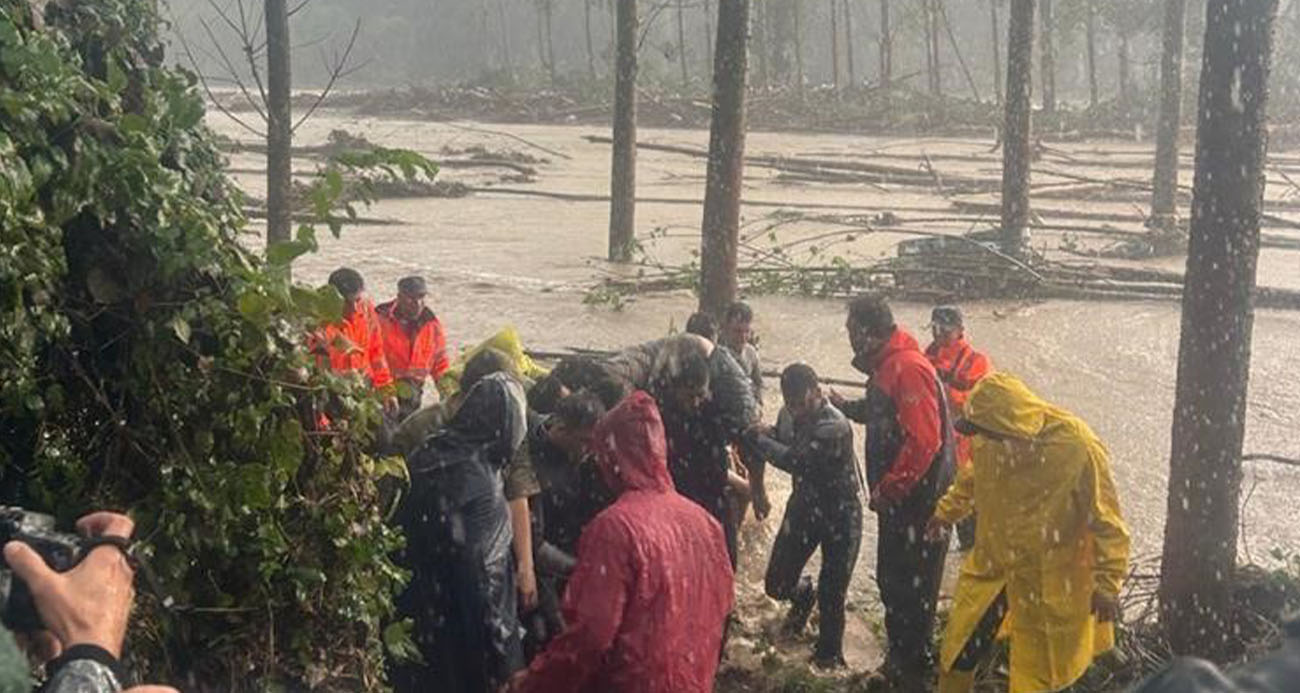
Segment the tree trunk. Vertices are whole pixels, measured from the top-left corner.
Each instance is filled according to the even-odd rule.
[[[714,32],[712,24],[714,16],[712,0],[704,0],[703,8],[704,14],[705,54],[705,74],[710,74],[714,66],[712,62],[714,54],[713,40]]]
[[[845,33],[848,80],[850,87],[856,86],[857,82],[856,78],[855,57],[856,44],[854,40],[852,9],[853,5],[852,0],[843,0]]]
[[[931,96],[938,97],[942,95],[941,71],[939,52],[938,19],[936,4],[937,0],[923,0],[923,17],[927,65],[928,86]]]
[[[946,0],[935,0],[937,10],[950,46],[954,56],[971,91],[972,97],[977,103],[982,101],[978,87],[962,53],[945,5]]]
[[[267,68],[267,245],[291,241],[292,216],[291,201],[292,175],[292,134],[290,57],[291,53],[287,0],[265,0],[265,13]]]
[[[677,0],[676,8],[677,28],[677,46],[682,86],[683,96],[689,89],[689,75],[687,65],[686,50],[685,27],[685,0]]]
[[[1014,257],[1022,254],[1028,243],[1029,195],[1031,156],[1030,133],[1031,125],[1032,59],[1033,53],[1035,0],[1011,0],[1008,43],[1005,116],[1003,131],[1002,234],[1001,244],[1003,253]]]
[[[1054,23],[1053,0],[1040,0],[1041,23],[1040,69],[1042,85],[1042,107],[1045,114],[1053,114],[1056,109],[1056,68],[1054,38]]]
[[[989,0],[992,35],[992,49],[995,98],[998,105],[1003,105],[1003,77],[1000,50],[1002,38],[999,26],[999,21],[997,5],[1000,0]]]
[[[609,260],[616,262],[630,262],[635,230],[636,128],[636,99],[638,25],[637,0],[618,0],[616,7],[616,73],[612,153],[611,210],[609,233]]]
[[[838,92],[841,86],[840,81],[840,60],[838,14],[838,0],[829,0],[831,43],[830,41],[831,50],[832,82],[834,89]]]
[[[544,12],[544,22],[546,57],[546,61],[549,72],[549,78],[552,85],[556,84],[558,80],[558,70],[555,57],[554,45],[553,18],[553,0],[544,0],[543,8]]]
[[[702,225],[700,310],[721,318],[736,296],[737,254],[745,136],[745,91],[747,60],[747,36],[749,0],[719,0],[718,34],[713,83],[713,99],[707,179]]]
[[[798,91],[802,95],[805,83],[805,75],[802,36],[802,0],[789,0],[792,6],[793,16],[793,32],[797,87]]]
[[[513,82],[515,75],[511,50],[511,39],[508,20],[506,15],[505,4],[506,0],[498,0],[497,7],[502,43],[502,52],[504,65],[509,79]]]
[[[887,99],[892,80],[892,34],[890,14],[890,0],[880,0],[879,75],[880,85]]]
[[[1222,660],[1232,657],[1233,624],[1231,594],[1237,558],[1239,496],[1253,319],[1252,303],[1259,250],[1266,144],[1266,98],[1277,0],[1209,0],[1200,88],[1196,163],[1173,424],[1167,513],[1162,562],[1160,593],[1162,623],[1175,652]]]
[[[1131,103],[1130,62],[1130,41],[1127,33],[1122,32],[1119,37],[1120,41],[1118,52],[1119,82],[1119,100],[1121,113],[1128,114]]]
[[[1096,56],[1097,52],[1096,9],[1095,0],[1089,0],[1086,20],[1087,67],[1089,84],[1090,108],[1095,110],[1099,104],[1099,94],[1097,74],[1097,65]]]
[[[597,74],[595,64],[594,44],[592,30],[592,13],[591,6],[592,0],[583,0],[584,4],[584,25],[586,49],[586,56],[589,79],[594,83],[597,79]]]
[[[1153,182],[1151,225],[1156,232],[1173,233],[1178,232],[1177,207],[1177,195],[1179,152],[1179,134],[1181,119],[1182,66],[1186,9],[1186,0],[1165,0],[1162,48],[1160,109],[1157,127],[1156,155]]]
[[[770,88],[771,82],[770,66],[771,54],[771,42],[767,0],[754,0],[754,9],[755,13],[753,34],[755,48],[753,52],[758,61],[759,87],[763,90]]]

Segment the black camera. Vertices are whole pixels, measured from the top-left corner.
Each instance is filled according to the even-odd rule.
[[[52,516],[7,506],[0,506],[0,547],[11,541],[24,541],[37,552],[51,569],[57,572],[64,572],[74,567],[80,560],[83,554],[84,540],[77,535],[59,532],[54,529],[55,520]],[[18,632],[29,632],[43,629],[42,623],[27,585],[15,575],[4,560],[0,556],[0,620],[6,628]]]

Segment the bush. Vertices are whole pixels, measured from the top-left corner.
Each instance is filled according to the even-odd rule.
[[[0,491],[4,501],[54,513],[65,523],[94,507],[128,510],[138,523],[137,536],[168,601],[142,588],[128,648],[128,662],[143,679],[175,682],[189,689],[370,689],[382,687],[383,625],[404,575],[387,559],[401,539],[383,523],[376,481],[401,467],[363,454],[379,406],[360,382],[320,373],[300,349],[305,328],[340,314],[339,294],[293,286],[282,266],[268,266],[240,245],[245,230],[237,193],[225,176],[192,76],[163,67],[157,20],[149,0],[53,0],[40,19],[24,0],[0,0],[0,385]],[[302,227],[295,242],[268,254],[279,264],[316,245],[311,227]],[[328,405],[336,426],[317,431],[317,412]]]

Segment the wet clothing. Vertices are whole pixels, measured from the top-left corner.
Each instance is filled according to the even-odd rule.
[[[804,569],[814,550],[821,547],[822,561],[817,586],[818,607],[821,617],[815,655],[820,660],[842,659],[845,601],[862,536],[861,477],[854,449],[853,433],[848,419],[827,401],[806,420],[796,422],[785,408],[779,415],[775,439],[759,434],[754,435],[754,445],[769,463],[791,474],[793,488],[780,529],[773,545],[765,580],[767,595],[777,599],[790,600],[796,598]]]
[[[844,404],[844,414],[866,426],[866,464],[868,484],[874,494],[879,494],[878,523],[877,583],[885,611],[885,625],[888,638],[886,669],[910,683],[929,675],[933,662],[932,631],[947,545],[924,540],[924,529],[939,499],[951,484],[955,471],[954,435],[942,383],[912,336],[899,328],[872,361],[860,354],[853,365],[869,375],[866,398]]]
[[[412,487],[396,515],[408,538],[403,561],[412,572],[411,583],[398,601],[400,611],[415,620],[415,640],[425,662],[423,666],[407,666],[393,676],[398,691],[440,690],[452,692],[493,690],[522,666],[521,631],[517,618],[510,516],[503,492],[502,473],[522,441],[527,428],[522,387],[506,374],[493,374],[482,379],[468,394],[447,427],[426,440],[408,459]]]
[[[761,408],[764,385],[764,381],[759,353],[756,347],[750,343],[745,343],[740,351],[724,345],[750,381],[756,400]]]
[[[1005,595],[1010,649],[1010,692],[1059,690],[1073,683],[1085,672],[1095,655],[1113,647],[1113,624],[1097,622],[1090,609],[1094,591],[1117,599],[1127,569],[1130,540],[1119,506],[1105,448],[1084,421],[1040,399],[1012,375],[997,372],[984,378],[974,389],[965,409],[970,423],[1007,438],[1006,442],[978,436],[973,447],[974,463],[963,471],[934,514],[950,524],[977,509],[980,518],[974,550],[963,565],[942,646],[941,670],[951,671],[989,610]]]
[[[456,362],[449,367],[438,380],[436,384],[441,397],[445,401],[451,399],[460,392],[460,379],[467,364],[477,355],[484,350],[490,348],[500,351],[509,359],[513,373],[527,386],[545,376],[548,371],[535,363],[527,354],[521,337],[514,327],[506,326],[491,337],[471,349],[462,352]]]
[[[953,420],[961,418],[963,409],[970,392],[978,381],[992,371],[991,361],[985,355],[975,350],[964,335],[946,346],[933,341],[926,351],[926,356],[934,366],[941,380],[945,384],[949,407]],[[975,535],[975,515],[973,514],[956,525],[959,546],[965,551],[973,547]],[[956,450],[958,467],[968,465],[971,459],[971,438],[958,434],[956,438],[957,446]]]
[[[669,468],[678,492],[701,505],[723,525],[729,555],[735,565],[737,527],[731,522],[727,492],[730,457],[728,446],[758,419],[758,406],[749,380],[729,352],[696,335],[682,334],[633,347],[610,358],[605,366],[610,375],[623,381],[628,388],[645,390],[656,397],[667,436]],[[710,397],[698,412],[679,411],[664,388],[686,355],[699,354],[707,358],[710,374]]]
[[[586,526],[579,543],[578,565],[570,579],[563,606],[567,627],[532,664],[519,689],[527,693],[564,693],[577,692],[710,693],[719,661],[724,623],[732,605],[733,575],[727,560],[721,526],[697,505],[675,492],[667,467],[667,449],[659,414],[651,396],[637,391],[599,422],[593,437],[601,475],[620,497]]]
[[[420,407],[424,382],[431,377],[436,381],[451,367],[447,354],[446,336],[442,324],[435,314],[427,307],[413,319],[399,317],[396,310],[396,300],[376,306],[375,312],[381,331],[385,356],[393,378],[407,385],[411,392],[402,393],[401,400],[404,415],[412,413]]]
[[[369,379],[375,388],[384,388],[392,384],[393,380],[384,352],[382,332],[372,304],[367,300],[361,300],[352,315],[337,323],[331,323],[325,326],[309,339],[309,349],[316,354],[321,365],[337,373],[357,372]]]

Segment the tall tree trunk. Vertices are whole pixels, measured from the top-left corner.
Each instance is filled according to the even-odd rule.
[[[1121,113],[1128,114],[1131,104],[1131,96],[1130,39],[1127,32],[1121,32],[1119,36],[1120,42],[1118,50],[1119,85],[1119,103]]]
[[[1097,74],[1097,26],[1097,14],[1095,0],[1088,0],[1086,20],[1087,66],[1089,87],[1090,109],[1096,109],[1099,104],[1099,94]]]
[[[1001,244],[1003,252],[1014,257],[1022,254],[1028,243],[1029,193],[1031,158],[1031,98],[1035,0],[1011,0],[1009,26],[1004,126],[1003,130],[1002,233]]]
[[[611,211],[609,233],[609,260],[617,262],[630,262],[635,233],[636,121],[637,99],[636,90],[637,68],[638,18],[636,0],[618,0],[616,7],[616,68],[611,187]]]
[[[555,85],[558,80],[558,69],[555,57],[554,45],[553,18],[553,0],[544,0],[543,8],[544,10],[544,21],[546,56],[546,61],[549,72],[550,84]]]
[[[771,40],[767,0],[753,0],[755,13],[753,37],[755,49],[752,53],[757,56],[758,66],[758,76],[759,87],[763,90],[770,88],[771,82],[770,66],[771,56]]]
[[[799,94],[803,94],[805,82],[805,74],[802,35],[802,0],[789,0],[792,6],[793,14],[793,32],[797,87]]]
[[[1156,155],[1153,182],[1151,225],[1156,232],[1176,233],[1178,229],[1177,210],[1177,197],[1182,87],[1182,69],[1186,8],[1186,0],[1165,0],[1162,48],[1160,109],[1157,127]]]
[[[951,49],[958,62],[960,68],[971,92],[973,98],[977,103],[982,101],[977,84],[961,52],[959,44],[946,9],[945,0],[935,0],[937,10]]]
[[[745,89],[747,65],[747,36],[749,0],[719,0],[718,32],[713,83],[713,98],[707,178],[702,225],[700,310],[721,318],[736,296],[737,278],[737,255],[745,137]]]
[[[927,64],[927,72],[929,93],[936,98],[942,95],[941,67],[940,63],[939,48],[937,0],[923,0],[923,17]]]
[[[677,46],[683,95],[689,90],[689,75],[687,66],[685,28],[685,0],[677,0],[676,8],[677,28]]]
[[[583,0],[584,4],[584,25],[586,49],[586,56],[589,79],[594,83],[597,79],[597,74],[595,64],[594,46],[592,28],[592,0]]]
[[[503,60],[508,79],[513,82],[515,78],[511,48],[512,41],[505,6],[506,0],[498,0],[497,6],[498,12],[498,19],[501,36],[501,44]]]
[[[704,0],[703,6],[704,18],[705,50],[705,74],[710,74],[714,66],[712,62],[714,54],[713,39],[714,35],[714,31],[712,23],[715,15],[713,9],[712,0]]]
[[[880,0],[879,75],[880,86],[883,90],[887,99],[891,85],[893,73],[892,66],[892,33],[890,13],[890,0]]]
[[[1045,114],[1053,114],[1056,109],[1056,60],[1054,40],[1055,23],[1053,9],[1053,0],[1040,0],[1041,23],[1040,69],[1042,85],[1042,106]]]
[[[1162,561],[1160,593],[1162,624],[1176,653],[1223,659],[1232,656],[1233,627],[1231,589],[1236,572],[1240,483],[1253,319],[1252,298],[1256,281],[1266,146],[1266,101],[1277,0],[1209,0],[1200,88],[1196,164],[1173,422],[1167,514]]]
[[[992,49],[995,98],[998,105],[1003,105],[1003,77],[1000,50],[1000,46],[1003,39],[999,28],[998,5],[999,0],[989,0],[992,35]]]
[[[830,23],[832,82],[834,89],[838,92],[841,86],[840,81],[840,54],[838,16],[838,0],[829,0],[829,5],[830,13],[829,17]]]
[[[845,35],[846,44],[847,48],[846,52],[848,76],[848,80],[850,87],[857,86],[855,63],[856,44],[854,39],[853,24],[853,4],[852,0],[843,0]]]
[[[292,215],[291,202],[292,172],[292,134],[290,57],[291,53],[287,0],[265,0],[265,14],[267,70],[267,246],[291,240]]]

